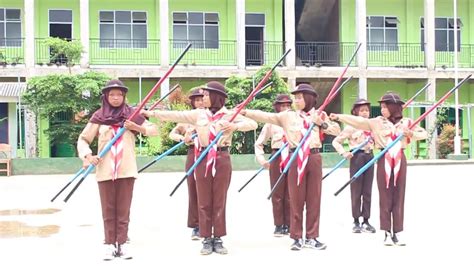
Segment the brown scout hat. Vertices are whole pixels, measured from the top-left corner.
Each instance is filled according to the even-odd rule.
[[[203,91],[203,89],[201,88],[197,88],[192,90],[190,95],[187,97],[191,100],[195,97],[202,97],[204,96]]]
[[[275,105],[276,104],[287,103],[292,104],[293,101],[292,100],[290,96],[285,94],[278,94],[273,104]]]
[[[211,81],[206,84],[206,85],[202,87],[202,89],[210,91],[218,92],[219,93],[227,98],[228,96],[224,85],[217,81]]]
[[[386,94],[382,96],[382,98],[377,102],[382,103],[382,102],[389,103],[393,103],[403,105],[405,102],[401,100],[400,96],[397,94],[393,92],[387,92]]]
[[[291,94],[304,93],[306,93],[311,94],[317,98],[318,96],[318,95],[312,86],[308,84],[301,84],[297,86],[295,90],[291,92]]]
[[[113,79],[109,81],[108,81],[104,88],[102,89],[102,93],[105,94],[107,90],[114,89],[119,89],[126,93],[128,92],[128,88],[123,84],[123,82],[117,79]]]

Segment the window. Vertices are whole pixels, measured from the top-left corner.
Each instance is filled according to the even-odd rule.
[[[245,20],[246,26],[265,26],[265,15],[263,14],[256,14],[248,13],[250,14],[246,14]]]
[[[187,12],[173,12],[173,48],[180,48],[189,41],[193,42],[193,48],[210,49],[219,49],[219,20],[218,13]]]
[[[21,39],[22,34],[21,33],[21,9],[12,9],[0,8],[0,47],[21,47],[22,40]]]
[[[367,39],[368,49],[378,51],[382,50],[385,51],[398,51],[398,21],[397,17],[375,16],[368,16],[366,26],[367,35]]]
[[[147,13],[143,11],[99,11],[99,18],[100,42],[100,47],[105,48],[147,48]]]
[[[435,51],[454,51],[454,18],[435,18]],[[461,31],[460,29],[463,25],[460,19],[458,17],[457,22],[457,48],[459,52],[461,48]],[[424,18],[421,18],[420,22],[421,32],[421,43],[423,44],[425,43],[424,28]],[[422,51],[424,51],[424,44],[422,47]]]

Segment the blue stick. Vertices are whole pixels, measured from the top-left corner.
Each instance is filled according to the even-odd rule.
[[[276,158],[280,155],[284,148],[285,148],[288,146],[288,142],[286,142],[282,147],[269,158],[268,163],[270,163]],[[241,192],[249,183],[265,169],[266,168],[262,166],[253,177],[248,180],[238,191],[239,192]]]
[[[343,165],[343,164],[347,159],[348,158],[344,158],[336,164],[322,179],[323,180],[332,173],[336,170],[341,166]],[[361,149],[370,141],[370,137],[369,137],[365,139],[365,141],[360,144],[355,148],[351,151],[352,155],[353,155]]]
[[[180,147],[185,144],[184,140],[175,145],[171,148],[166,151],[160,155],[159,155],[154,159],[139,170],[138,173],[140,173],[142,172],[149,167],[163,158],[167,156],[172,153]],[[192,139],[194,139],[197,135],[196,133],[192,135]]]
[[[271,199],[272,195],[278,186],[286,175],[293,161],[294,161],[298,154],[298,152],[301,148],[306,139],[308,138],[311,132],[315,125],[314,123],[311,123],[309,128],[305,133],[305,134],[301,140],[298,144],[290,159],[272,189],[271,192],[267,198],[267,199]]]

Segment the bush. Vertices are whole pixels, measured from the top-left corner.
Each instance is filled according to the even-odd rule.
[[[443,126],[440,134],[437,141],[437,145],[438,157],[442,159],[446,158],[448,154],[452,154],[454,151],[455,126],[454,126],[450,124],[444,124]],[[461,148],[463,144],[461,140]]]

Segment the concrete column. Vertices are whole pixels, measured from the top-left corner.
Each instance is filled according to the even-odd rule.
[[[435,70],[435,0],[424,0],[424,26],[425,48],[425,60],[428,70]],[[433,89],[432,85],[428,90]]]
[[[245,61],[246,55],[245,51],[246,46],[245,39],[245,0],[235,0],[236,4],[236,35],[237,43],[236,41],[237,51],[237,67],[240,69],[245,69]]]
[[[24,0],[24,9],[25,27],[24,25],[25,32],[24,37],[25,35],[24,55],[25,53],[25,64],[27,68],[34,68],[35,64],[35,29],[34,25],[35,19],[35,0]]]
[[[296,77],[288,77],[287,82],[288,87],[289,91],[293,91],[295,89],[296,85]]]
[[[291,49],[291,52],[287,55],[286,60],[286,65],[288,69],[294,69],[296,64],[296,56],[295,45],[296,39],[295,34],[296,30],[295,21],[295,0],[284,0],[284,11],[285,15],[284,22],[285,32],[286,50]]]
[[[82,68],[88,68],[89,64],[89,50],[90,46],[89,23],[89,0],[80,0],[80,40],[83,47],[83,52],[80,63]]]
[[[169,52],[170,54],[169,35],[169,7],[168,0],[159,0],[159,10],[157,10],[157,14],[159,14],[160,19],[159,23],[160,35],[160,56],[161,66],[166,68],[169,67],[170,61]],[[163,92],[163,88],[161,91]],[[168,86],[169,88],[169,81]]]
[[[427,143],[428,153],[428,159],[436,159],[437,154],[436,141],[437,137],[436,120],[437,114],[436,116],[436,111],[431,112],[426,118],[426,125],[425,129],[427,130],[429,135],[428,138],[429,143]],[[432,84],[430,86],[426,91],[425,100],[429,102],[436,102],[436,79],[434,76],[430,78],[429,77],[428,82]]]
[[[170,79],[168,78],[161,84],[160,95],[162,97],[168,93],[170,88]]]
[[[356,0],[356,26],[357,40],[358,44],[362,44],[358,52],[357,57],[357,62],[359,70],[359,92],[358,98],[367,98],[367,77],[366,79],[367,71],[367,45],[366,22],[367,18],[366,7],[366,0]]]

